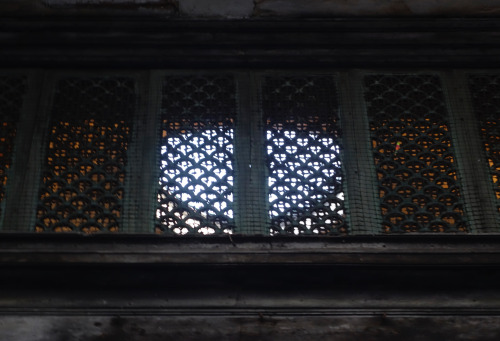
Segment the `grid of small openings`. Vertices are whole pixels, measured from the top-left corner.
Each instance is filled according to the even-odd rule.
[[[469,85],[472,96],[474,110],[475,114],[479,121],[483,145],[486,155],[490,172],[493,188],[497,201],[497,209],[500,214],[500,75],[471,75],[469,78]]]
[[[367,75],[364,80],[366,89],[365,95],[370,124],[373,151],[379,184],[381,207],[383,218],[383,231],[388,233],[401,232],[447,232],[466,231],[463,209],[457,177],[457,172],[442,89],[440,79],[433,75]]]
[[[234,166],[233,145],[234,123],[236,115],[236,86],[232,76],[218,75],[220,76],[169,76],[164,79],[162,91],[161,121],[160,166],[156,233],[189,234],[207,234],[232,233],[234,228],[233,197]]]
[[[262,93],[264,120],[266,132],[266,138],[271,234],[338,234],[347,232],[344,204],[342,166],[340,155],[340,132],[337,111],[337,100],[335,84],[332,77],[324,76],[294,77],[277,77],[265,77]]]
[[[12,163],[14,140],[16,134],[17,122],[19,118],[26,89],[26,80],[24,77],[10,76],[2,76],[0,79],[0,203],[2,202],[5,194],[5,190],[8,179],[8,172]],[[0,207],[0,218],[2,214],[1,207]]]
[[[119,230],[124,192],[125,169],[127,162],[127,149],[130,141],[131,119],[135,106],[135,80],[125,77],[107,78],[68,78],[60,80],[57,85],[51,115],[43,175],[37,212],[36,232],[44,231],[65,232],[70,231],[90,233],[99,232],[114,232]]]

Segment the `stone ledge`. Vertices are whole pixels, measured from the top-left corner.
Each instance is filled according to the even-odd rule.
[[[174,237],[150,235],[93,235],[89,236],[74,234],[7,234],[3,233],[0,242],[0,265],[56,264],[60,265],[81,264],[149,264],[154,265],[183,264],[228,265],[247,264],[264,265],[340,265],[435,266],[459,265],[464,266],[478,265],[493,266],[500,265],[500,235],[412,235],[313,237],[293,237],[279,236],[275,237],[243,236]]]

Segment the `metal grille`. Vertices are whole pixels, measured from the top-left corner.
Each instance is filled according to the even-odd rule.
[[[479,121],[484,149],[486,154],[490,171],[493,188],[497,201],[497,209],[500,214],[500,75],[475,75],[469,77],[469,85],[471,90],[475,114]]]
[[[374,75],[365,77],[366,93],[374,157],[379,183],[384,232],[453,232],[466,230],[454,156],[444,100],[439,77],[427,75]]]
[[[284,233],[293,234],[335,234],[347,232],[343,198],[341,161],[340,156],[340,134],[337,113],[337,101],[334,81],[331,77],[315,76],[311,77],[266,77],[263,89],[263,107],[267,138],[267,158],[271,230],[272,234]]]
[[[117,231],[120,226],[124,188],[125,170],[131,125],[130,121],[135,107],[134,80],[127,78],[68,78],[58,82],[53,105],[40,197],[37,214],[36,231],[79,231],[87,233],[102,231]]]
[[[161,118],[161,168],[159,180],[158,205],[156,215],[158,220],[157,229],[158,233],[168,232],[177,234],[198,233],[204,234],[231,233],[234,229],[233,206],[233,127],[236,114],[236,91],[234,80],[229,76],[206,77],[198,76],[166,77],[163,83]]]
[[[21,111],[24,96],[26,88],[26,79],[22,77],[0,77],[0,204],[4,198],[8,177],[8,172],[12,163],[14,140],[16,133],[17,124]],[[0,207],[0,216],[2,215],[1,206]]]

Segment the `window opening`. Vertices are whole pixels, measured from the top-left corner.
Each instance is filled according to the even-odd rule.
[[[207,234],[232,233],[234,229],[233,196],[234,170],[233,139],[236,111],[236,88],[232,76],[203,77],[199,76],[165,77],[162,90],[160,168],[156,231],[183,235],[190,233]]]
[[[0,77],[0,204],[4,197],[8,179],[8,173],[12,163],[14,143],[14,139],[16,135],[18,119],[20,115],[26,88],[26,80],[24,77],[10,76],[5,77]],[[0,218],[2,215],[2,208],[0,205]]]
[[[287,233],[292,234],[338,234],[347,232],[344,203],[342,165],[340,154],[340,131],[337,113],[337,102],[335,86],[332,77],[314,76],[312,77],[266,77],[263,89],[263,107],[266,130],[266,138],[269,198],[271,226],[271,234]]]
[[[494,192],[497,200],[497,209],[500,214],[500,75],[475,75],[469,77],[469,85],[471,90],[474,110],[480,125],[482,140],[487,159]]]
[[[463,207],[457,177],[457,172],[442,89],[439,78],[431,75],[371,75],[365,77],[366,90],[365,95],[368,107],[372,144],[379,185],[384,232],[446,232],[467,231],[463,217]]]
[[[125,169],[127,162],[127,151],[130,140],[131,118],[135,108],[134,81],[128,78],[94,78],[90,79],[68,78],[58,82],[49,127],[48,142],[37,214],[36,231],[68,232],[72,231],[90,233],[104,231],[114,232],[119,230],[124,194]]]

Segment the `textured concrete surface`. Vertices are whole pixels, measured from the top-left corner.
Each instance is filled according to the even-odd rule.
[[[164,0],[42,0],[42,3],[49,5],[74,5],[87,4],[91,5],[110,4],[121,4],[125,3],[130,4],[139,4],[156,3],[160,3]]]
[[[135,14],[156,14],[165,17],[237,19],[271,17],[301,17],[310,18],[364,16],[374,17],[401,16],[407,17],[436,16],[461,17],[487,17],[500,15],[500,0],[359,0],[355,1],[339,0],[170,0],[2,0],[0,4],[0,13],[13,15],[34,14],[52,15],[71,14],[84,14],[101,15],[120,14],[124,10],[128,15]],[[85,9],[84,13],[75,11]],[[119,12],[108,12],[114,10]]]
[[[207,0],[203,1],[197,0],[180,0],[179,3],[181,15],[191,17],[210,17],[233,18],[247,18],[251,16],[254,8],[254,0]]]
[[[315,0],[311,1],[295,0],[256,0],[256,15],[307,17],[352,16],[475,16],[500,15],[500,1],[496,0],[401,0],[361,0],[357,1],[335,0]]]
[[[1,340],[34,341],[124,341],[146,340],[150,341],[181,340],[185,341],[190,340],[284,340],[288,341],[323,340],[349,341],[353,340],[390,341],[400,340],[411,341],[440,341],[444,340],[481,341],[497,341],[500,337],[499,317],[464,317],[457,316],[435,317],[403,317],[386,314],[375,314],[368,316],[286,316],[256,312],[252,315],[235,317],[225,316],[199,316],[187,314],[183,317],[163,316],[109,316],[98,314],[91,316],[80,315],[72,316],[16,316],[0,318],[0,336]]]
[[[166,10],[171,11],[171,7],[174,7],[176,11],[178,7],[176,0],[39,0],[44,6],[54,10],[58,10],[93,9],[97,11],[108,8],[123,9],[130,11],[142,8],[155,8],[166,11]]]

